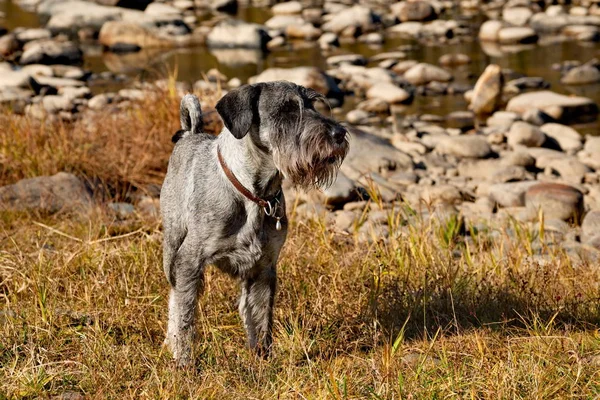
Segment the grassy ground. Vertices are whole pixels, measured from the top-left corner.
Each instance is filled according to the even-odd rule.
[[[533,237],[524,226],[518,243],[502,233],[492,239],[488,232],[473,232],[466,241],[451,224],[440,226],[437,222],[407,223],[411,211],[402,206],[390,215],[393,237],[388,243],[358,244],[353,237],[334,234],[322,223],[293,218],[289,237],[279,264],[279,282],[274,334],[274,356],[268,361],[257,359],[244,348],[244,335],[236,308],[237,283],[215,270],[209,272],[198,318],[197,362],[194,368],[176,369],[162,345],[166,325],[167,285],[162,273],[160,221],[137,214],[123,222],[100,207],[89,216],[43,215],[2,212],[0,216],[0,398],[35,398],[77,392],[93,398],[215,398],[219,399],[324,398],[425,399],[442,398],[597,398],[600,394],[600,343],[597,329],[600,318],[600,268],[585,262],[574,264],[563,254],[554,252],[550,263],[538,263],[530,256]],[[164,95],[161,101],[145,104],[121,116],[103,115],[95,121],[72,125],[41,124],[4,114],[0,120],[0,156],[0,184],[66,169],[110,189],[101,197],[125,198],[132,188],[160,182],[170,149],[169,137],[177,128],[177,100]]]

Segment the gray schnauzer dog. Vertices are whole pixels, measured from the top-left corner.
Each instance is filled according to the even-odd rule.
[[[273,309],[276,283],[276,263],[287,233],[287,222],[282,184],[284,177],[301,189],[318,188],[331,184],[348,150],[347,131],[339,124],[315,110],[314,103],[325,98],[315,91],[289,82],[280,81],[243,86],[226,94],[215,106],[226,126],[218,137],[203,132],[202,114],[198,98],[188,94],[181,101],[181,128],[172,139],[176,142],[169,164],[160,199],[164,230],[164,270],[170,286],[169,315],[166,342],[178,364],[185,365],[192,361],[191,346],[198,295],[202,292],[205,266],[210,264],[240,280],[241,290],[239,312],[245,328],[249,347],[266,357],[271,350]]]

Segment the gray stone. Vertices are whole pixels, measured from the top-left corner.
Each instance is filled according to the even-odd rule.
[[[477,114],[484,113],[491,113],[497,108],[501,100],[503,83],[503,76],[500,66],[491,63],[484,71],[477,81],[473,90],[469,108]]]
[[[501,164],[509,166],[519,166],[527,168],[535,166],[536,161],[534,157],[527,153],[522,151],[513,151],[515,152],[510,152],[503,154],[501,160],[500,159]]]
[[[324,95],[329,96],[334,96],[340,93],[340,90],[333,78],[325,73],[321,70],[315,67],[296,67],[294,68],[270,68],[265,70],[260,74],[249,79],[249,83],[270,82],[268,81],[286,80],[295,83],[299,85],[311,88]]]
[[[488,20],[483,23],[480,28],[479,35],[479,40],[484,41],[497,42],[499,39],[499,34],[500,30],[505,26],[501,21],[493,20]]]
[[[257,24],[247,23],[239,21],[223,21],[214,27],[208,35],[206,41],[207,45],[212,48],[237,48],[260,49],[264,49],[268,41],[271,39],[263,26]]]
[[[484,158],[490,155],[491,149],[487,141],[484,137],[475,135],[462,135],[464,136],[450,137],[445,138],[439,142],[435,148],[436,151],[447,155],[451,155],[460,158]]]
[[[582,218],[584,209],[583,206],[583,193],[574,187],[566,185],[554,183],[540,183],[529,188],[526,194],[526,205],[529,210],[536,211],[540,209],[544,212],[545,218],[550,219],[554,218],[564,220],[573,220],[577,222]]]
[[[390,8],[392,12],[401,22],[416,21],[426,21],[437,17],[436,13],[433,7],[426,1],[417,0],[415,1],[405,1],[392,4]]]
[[[45,111],[51,114],[56,114],[62,111],[72,111],[73,107],[73,103],[71,99],[65,96],[53,95],[47,95],[42,98],[42,104]]]
[[[507,135],[508,144],[513,148],[520,146],[533,147],[540,147],[546,140],[545,134],[537,127],[525,122],[517,121],[511,127]]]
[[[505,207],[521,207],[525,206],[525,196],[528,189],[540,182],[534,181],[525,181],[523,182],[515,182],[498,184],[492,185],[489,189],[489,197],[500,206]]]
[[[43,176],[22,180],[12,185],[0,187],[0,208],[10,210],[24,210],[54,213],[61,211],[86,211],[91,209],[93,205],[91,197],[86,187],[76,176],[63,172],[50,176]]]
[[[513,98],[509,101],[506,109],[521,114],[530,109],[539,109],[543,111],[559,122],[565,123],[574,122],[582,122],[594,120],[598,114],[598,106],[593,100],[583,97],[567,96],[548,91],[540,91],[536,92],[524,93]]]
[[[272,11],[274,15],[279,15],[300,14],[303,8],[301,3],[298,1],[288,1],[281,3],[277,4],[272,7]]]
[[[383,100],[388,103],[392,104],[405,103],[410,103],[412,100],[412,95],[408,92],[401,88],[391,83],[385,82],[380,82],[375,84],[367,91],[366,95],[368,99],[379,99]]]
[[[341,34],[345,30],[349,28],[359,28],[363,33],[373,31],[375,28],[376,17],[372,10],[367,7],[359,5],[354,6],[341,11],[332,16],[331,20],[322,25],[322,30],[333,32],[337,34]]]
[[[504,8],[502,16],[504,21],[510,24],[517,26],[525,26],[533,14],[533,13],[529,8],[525,7],[515,7],[513,8]]]
[[[582,242],[586,242],[595,237],[598,237],[600,234],[600,210],[593,210],[588,212],[584,218],[581,226],[582,238]]]
[[[424,63],[420,63],[407,70],[404,74],[404,78],[411,83],[415,85],[423,85],[433,81],[440,82],[447,82],[452,80],[452,75],[445,70],[439,67],[430,64]]]
[[[356,198],[357,193],[356,190],[356,186],[353,180],[349,179],[343,172],[339,172],[336,179],[331,186],[323,191],[323,197],[324,203],[335,207],[342,206],[346,203],[351,201]]]
[[[564,179],[570,182],[576,183],[580,183],[587,172],[591,172],[590,168],[575,158],[573,157],[565,157],[563,158],[558,158],[550,161],[548,167],[553,171],[559,175]]]
[[[128,203],[117,202],[115,203],[108,203],[108,208],[114,212],[119,218],[126,218],[131,216],[135,213],[135,209],[133,205]]]
[[[540,129],[546,136],[555,140],[563,151],[572,152],[580,150],[583,147],[581,135],[575,130],[569,126],[553,123],[549,123],[541,126]]]
[[[16,33],[16,38],[19,42],[24,43],[37,40],[48,39],[52,38],[52,34],[50,30],[42,28],[30,28],[32,29],[27,29],[20,31]]]
[[[572,69],[567,72],[561,79],[561,83],[568,85],[577,85],[592,84],[600,82],[600,71],[596,66],[586,64]]]
[[[413,168],[413,163],[411,157],[395,148],[387,141],[381,138],[355,128],[349,128],[350,151],[341,167],[341,171],[350,178],[355,180],[359,179],[367,172],[373,172],[389,170],[405,170]]]
[[[22,65],[31,64],[77,64],[82,62],[83,58],[83,53],[75,43],[71,42],[60,42],[49,40],[41,41],[30,42],[25,45],[23,53],[19,61]]]
[[[528,27],[507,27],[501,29],[498,34],[498,41],[502,44],[512,44],[521,43],[519,44],[533,43],[537,42],[538,36],[536,32],[532,29]]]

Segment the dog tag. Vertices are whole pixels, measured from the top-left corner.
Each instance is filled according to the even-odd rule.
[[[277,216],[276,226],[276,230],[279,231],[280,231],[282,227],[281,224],[280,219],[282,218],[278,217]]]

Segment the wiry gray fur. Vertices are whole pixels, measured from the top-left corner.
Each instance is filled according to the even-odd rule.
[[[212,264],[240,280],[241,288],[239,311],[247,333],[249,346],[266,356],[271,349],[273,308],[276,282],[276,263],[287,233],[287,219],[285,215],[285,201],[282,196],[277,216],[281,216],[282,230],[276,230],[276,218],[267,216],[260,206],[244,197],[227,178],[217,159],[218,147],[225,162],[240,182],[256,196],[269,200],[280,191],[283,177],[304,188],[317,187],[331,182],[348,150],[345,129],[331,119],[320,114],[313,108],[313,102],[323,98],[317,92],[288,82],[274,82],[243,86],[230,92],[219,101],[216,107],[226,126],[218,138],[196,130],[202,126],[200,104],[195,96],[187,95],[181,102],[182,127],[173,152],[161,193],[161,207],[164,229],[164,271],[171,286],[168,328],[166,342],[178,363],[183,366],[191,361],[191,342],[198,295],[202,291],[205,265]]]

